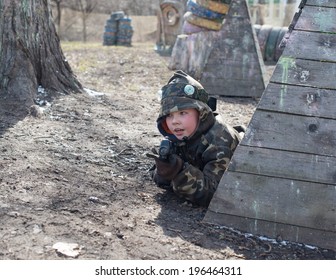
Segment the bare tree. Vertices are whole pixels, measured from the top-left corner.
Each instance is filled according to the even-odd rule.
[[[14,105],[20,105],[28,106],[32,105],[37,94],[39,85],[51,93],[61,92],[65,93],[78,92],[82,91],[82,87],[72,71],[70,66],[66,60],[62,51],[51,14],[51,11],[48,0],[29,0],[25,1],[17,0],[0,0],[0,93],[1,103],[8,103]]]
[[[51,2],[55,3],[57,12],[57,16],[55,18],[55,22],[57,26],[57,29],[59,35],[61,32],[61,12],[62,14],[61,6],[61,2],[62,4],[63,0],[51,0]]]
[[[87,40],[87,20],[90,15],[94,10],[97,5],[97,1],[95,0],[76,0],[74,6],[72,7],[76,10],[79,10],[81,14],[82,24],[82,30],[83,38],[83,42],[86,42]]]

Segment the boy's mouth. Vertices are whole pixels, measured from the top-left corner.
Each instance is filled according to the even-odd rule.
[[[184,129],[182,129],[176,128],[178,129],[174,129],[174,133],[180,135],[178,134],[182,134],[184,131]]]

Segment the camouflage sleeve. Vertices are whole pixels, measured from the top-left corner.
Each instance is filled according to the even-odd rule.
[[[208,206],[227,167],[233,154],[234,150],[239,143],[232,138],[228,141],[222,141],[222,143],[216,143],[216,145],[210,144],[202,155],[204,164],[203,171],[190,164],[186,164],[184,169],[173,179],[172,184],[174,192],[178,195],[194,203],[204,206]]]

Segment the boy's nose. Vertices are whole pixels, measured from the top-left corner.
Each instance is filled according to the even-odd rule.
[[[179,117],[177,116],[173,116],[173,118],[172,123],[175,124],[179,123]]]

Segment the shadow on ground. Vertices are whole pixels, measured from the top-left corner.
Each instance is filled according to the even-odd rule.
[[[308,246],[301,244],[272,239],[266,237],[254,236],[248,233],[244,233],[237,230],[203,223],[202,221],[206,213],[207,209],[194,206],[182,201],[175,196],[173,192],[168,190],[164,193],[160,193],[156,195],[156,200],[161,206],[161,211],[155,222],[162,227],[166,235],[170,237],[178,237],[200,247],[214,251],[219,251],[223,254],[223,258],[232,259],[238,259],[261,260],[269,259],[276,260],[292,260],[299,259],[303,260],[314,259],[335,259],[335,252],[326,249]],[[166,223],[168,219],[171,223]]]

